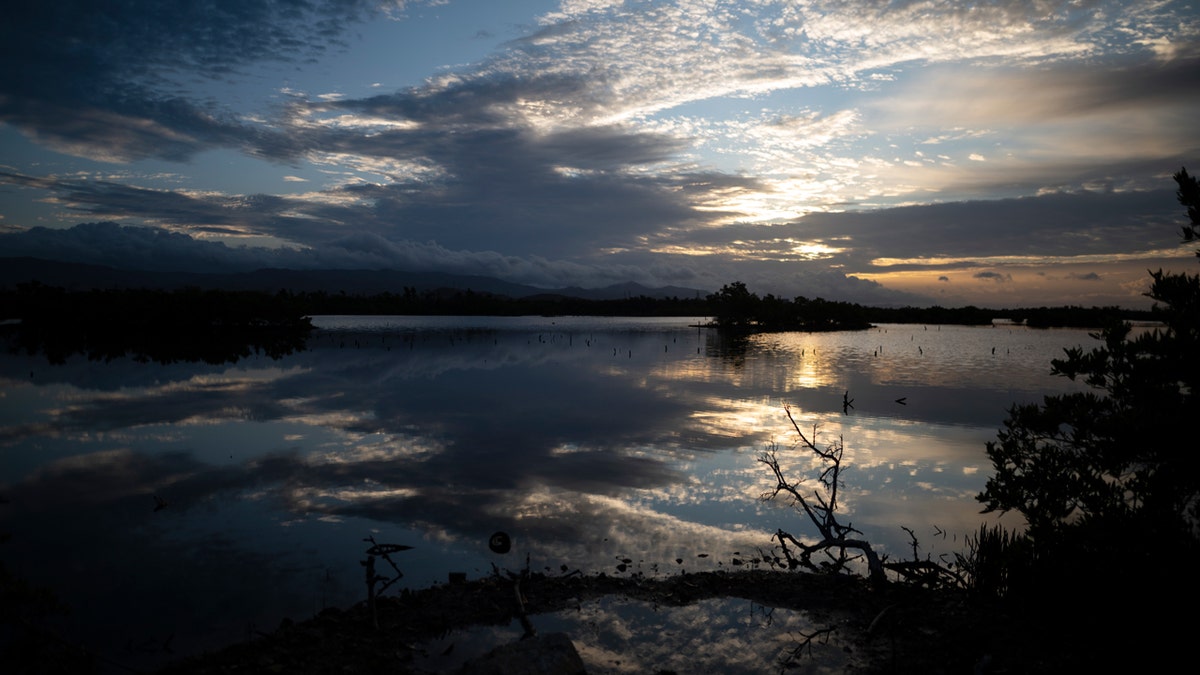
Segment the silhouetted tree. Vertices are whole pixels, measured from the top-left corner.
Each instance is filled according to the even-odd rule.
[[[1067,349],[1065,358],[1052,361],[1052,372],[1087,383],[1095,390],[1045,397],[1044,403],[1012,406],[996,441],[986,447],[995,472],[978,498],[989,511],[1017,511],[1026,517],[1032,547],[1026,599],[1039,603],[1037,615],[1068,609],[1072,614],[1065,627],[1097,648],[1119,629],[1122,640],[1158,639],[1172,627],[1156,620],[1150,603],[1127,597],[1118,603],[1111,596],[1118,584],[1137,583],[1139,598],[1198,588],[1191,574],[1176,576],[1165,573],[1175,566],[1192,564],[1200,546],[1196,529],[1200,518],[1200,456],[1195,439],[1195,426],[1200,414],[1200,276],[1160,272],[1152,272],[1149,296],[1157,302],[1153,314],[1164,326],[1135,334],[1128,323],[1115,323],[1096,335],[1104,344],[1090,351]],[[1187,207],[1192,224],[1183,228],[1184,240],[1194,240],[1200,219],[1200,188],[1184,169],[1176,174],[1179,201]],[[1125,616],[1136,617],[1135,624],[1119,622]]]
[[[1186,206],[1190,224],[1186,224],[1180,229],[1184,242],[1191,242],[1200,238],[1200,193],[1200,185],[1195,177],[1189,175],[1185,167],[1173,176],[1179,186],[1177,197],[1180,203]],[[1199,249],[1196,256],[1200,256]]]
[[[1155,315],[1165,327],[1133,335],[1128,323],[1114,324],[1097,335],[1105,344],[1087,353],[1078,348],[1067,350],[1066,358],[1052,361],[1052,372],[1081,380],[1104,393],[1082,392],[1046,397],[1043,404],[1014,406],[997,441],[987,446],[996,472],[980,496],[989,511],[1017,510],[1025,516],[1035,538],[1050,538],[1063,527],[1132,524],[1164,534],[1192,536],[1200,512],[1200,453],[1189,439],[1200,410],[1196,389],[1200,382],[1200,276],[1159,271],[1151,273],[1152,285],[1147,295],[1157,301]],[[1185,238],[1194,237],[1200,193],[1195,180],[1183,170],[1176,174],[1180,202],[1189,207],[1192,224],[1184,228]]]
[[[709,302],[713,305],[718,326],[729,329],[747,329],[753,324],[758,312],[761,301],[757,294],[750,292],[742,281],[736,281],[725,285],[715,294],[708,296]]]

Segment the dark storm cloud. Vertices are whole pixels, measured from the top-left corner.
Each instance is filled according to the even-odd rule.
[[[641,264],[636,260],[588,264],[529,256],[506,255],[493,251],[452,250],[430,242],[390,241],[373,234],[352,232],[305,249],[285,248],[235,247],[157,228],[120,225],[110,222],[80,224],[64,230],[40,227],[0,234],[0,248],[7,256],[24,256],[133,269],[198,272],[247,271],[262,268],[317,269],[398,269],[487,275],[542,287],[601,286],[633,280],[651,286],[673,283],[690,283],[704,278],[693,267],[657,259]]]
[[[1174,247],[1177,212],[1171,191],[1058,193],[1017,199],[927,205],[863,212],[812,214],[794,223],[766,228],[750,224],[713,228],[689,228],[688,194],[747,184],[743,178],[713,174],[637,180],[605,176],[574,179],[545,170],[540,185],[504,178],[493,202],[469,203],[466,184],[447,183],[425,191],[401,184],[348,186],[331,190],[327,201],[260,195],[235,197],[140,189],[115,183],[3,176],[10,184],[43,186],[80,211],[102,216],[144,218],[193,231],[224,227],[308,243],[305,249],[239,249],[152,229],[93,223],[61,231],[39,228],[0,235],[8,253],[150,269],[225,270],[263,267],[436,269],[493,276],[542,286],[601,285],[631,279],[652,285],[683,282],[712,290],[736,278],[763,292],[891,305],[921,302],[915,296],[899,294],[852,275],[873,270],[873,259],[955,258],[1129,253]],[[762,253],[739,260],[666,256],[630,251],[595,264],[563,258],[607,246],[617,247],[639,236],[682,247],[739,247]],[[809,262],[789,252],[794,241],[819,243],[846,250]],[[641,217],[623,216],[623,207],[639,207],[638,195],[647,200]],[[938,267],[915,261],[889,265],[888,270]],[[601,195],[607,187],[617,201],[582,199],[581,194]],[[680,225],[667,233],[655,234],[664,221]],[[941,263],[941,267],[971,267],[972,262]],[[675,203],[654,198],[664,193],[674,195]],[[514,214],[523,221],[507,227]],[[350,204],[337,195],[355,197]]]
[[[511,123],[511,106],[523,101],[566,100],[585,106],[600,104],[591,94],[603,80],[603,75],[591,74],[586,76],[562,74],[484,72],[479,75],[456,78],[451,82],[404,90],[396,93],[308,106],[315,110],[333,110],[419,121],[445,129],[468,127],[507,126]]]
[[[618,261],[605,261],[612,274],[597,270],[584,274],[588,257],[605,249],[636,248],[639,239],[665,228],[691,227],[714,214],[696,212],[692,203],[712,190],[754,187],[753,179],[714,173],[653,176],[623,170],[663,160],[679,149],[677,139],[607,127],[542,134],[504,128],[455,129],[442,119],[435,128],[423,128],[420,133],[393,130],[370,137],[325,129],[298,131],[296,142],[365,157],[416,159],[444,168],[443,176],[432,180],[402,176],[383,184],[358,183],[326,190],[323,198],[201,194],[141,188],[108,181],[2,174],[0,182],[50,191],[59,202],[80,213],[100,218],[134,218],[196,232],[230,231],[271,236],[324,250],[314,251],[291,263],[310,268],[318,257],[341,266],[355,263],[356,254],[367,254],[373,266],[429,262],[428,248],[476,252],[473,273],[510,273],[514,255],[528,261],[573,257],[585,263],[537,262],[536,267],[556,267],[563,273],[531,276],[528,264],[523,275],[506,277],[527,282],[589,285],[630,279],[654,282],[645,272],[631,272]],[[261,257],[286,258],[294,253],[274,252]],[[100,250],[117,250],[119,241],[101,246]],[[51,237],[43,231],[37,238],[45,245]],[[113,265],[115,260],[85,260]],[[232,256],[244,260],[252,256],[241,253]]]
[[[1147,60],[1132,60],[1127,57],[1113,58],[1102,64],[1089,63],[1060,66],[1044,76],[1041,92],[1014,102],[1013,109],[1040,121],[1059,116],[1075,117],[1080,114],[1098,114],[1110,109],[1143,110],[1159,106],[1194,105],[1200,98],[1200,42],[1181,42],[1175,46],[1182,52],[1170,61]],[[992,84],[1004,93],[1007,82],[1001,78]]]
[[[270,261],[278,259],[267,249],[234,248],[221,243],[196,240],[188,235],[158,228],[138,227],[124,227],[112,222],[82,223],[69,229],[32,228],[26,231],[0,234],[0,246],[7,256],[20,256],[110,266],[124,269],[169,270],[190,272],[217,271],[244,271],[270,266]]]
[[[983,120],[1006,120],[1041,124],[1063,119],[1088,124],[1088,117],[1123,111],[1150,113],[1166,108],[1193,106],[1200,97],[1200,41],[1180,39],[1173,44],[1180,52],[1169,60],[1146,58],[1145,53],[1132,56],[1123,54],[1077,63],[1066,62],[1035,71],[1002,65],[992,69],[963,70],[949,65],[933,66],[921,72],[912,81],[899,86],[905,95],[882,98],[875,105],[919,124],[952,118],[963,124],[976,124]],[[953,96],[915,95],[938,90]]]
[[[953,260],[940,266],[971,266],[961,258],[1001,256],[1056,256],[1126,254],[1173,248],[1179,243],[1175,234],[1180,213],[1173,193],[1167,190],[1054,193],[1014,199],[968,201],[861,211],[810,214],[792,223],[765,227],[751,223],[677,233],[667,240],[679,246],[728,246],[732,249],[758,252],[762,257],[801,260],[805,256],[792,250],[796,243],[817,243],[843,251],[825,254],[827,262],[844,265],[848,273],[872,271],[875,259],[915,260],[909,264],[892,264],[887,269],[937,268],[938,264],[916,263],[916,258],[945,258]]]
[[[182,159],[210,146],[258,144],[278,154],[287,143],[270,132],[251,128],[228,117],[214,104],[179,94],[183,87],[237,76],[242,68],[261,61],[291,62],[314,58],[345,46],[343,38],[349,26],[374,14],[376,3],[365,0],[334,0],[299,3],[282,0],[213,0],[180,2],[63,0],[52,2],[24,2],[7,9],[0,25],[0,56],[7,65],[0,73],[0,119],[59,147],[83,154],[122,159],[149,157]]]
[[[803,240],[818,240],[850,247],[849,257],[856,262],[853,268],[865,272],[870,260],[878,258],[911,259],[921,257],[959,258],[1001,256],[1062,256],[1145,252],[1176,247],[1178,212],[1173,192],[1165,189],[1134,192],[1105,192],[1059,193],[1014,199],[959,202],[853,212],[812,214],[786,228],[783,232]],[[747,228],[746,237],[756,233]]]
[[[631,245],[633,237],[653,233],[665,226],[694,224],[700,220],[686,191],[676,190],[679,179],[632,175],[618,170],[662,158],[676,146],[672,141],[658,136],[609,130],[541,137],[513,129],[480,129],[451,132],[394,133],[355,141],[355,153],[385,153],[391,157],[419,156],[444,170],[444,176],[430,181],[401,181],[380,185],[352,185],[343,189],[349,194],[372,201],[372,208],[341,216],[360,225],[369,218],[376,224],[371,230],[390,239],[433,240],[452,248],[482,248],[546,255],[574,254],[599,248]],[[587,175],[571,175],[572,168],[583,168]],[[293,239],[294,233],[276,233]]]
[[[503,158],[498,168],[506,169],[508,162],[527,161],[537,165],[561,166],[592,170],[609,171],[666,160],[686,146],[683,140],[652,133],[635,133],[616,125],[590,125],[532,133],[531,126],[522,122],[522,103],[532,101],[568,101],[586,111],[603,105],[597,93],[607,91],[604,76],[593,73],[578,75],[485,72],[481,75],[457,79],[451,84],[408,89],[391,94],[329,103],[297,102],[291,111],[292,115],[351,114],[414,124],[413,129],[366,134],[319,130],[311,131],[320,146],[366,156],[407,157],[429,157],[450,161],[471,148],[470,156],[483,159],[479,166],[486,167]],[[513,143],[519,144],[520,154],[510,155]]]
[[[390,175],[391,183],[348,186],[347,193],[372,200],[374,206],[348,222],[362,223],[367,215],[377,224],[369,230],[391,240],[435,241],[450,248],[481,248],[548,256],[576,255],[605,248],[632,246],[636,238],[665,228],[695,225],[714,214],[700,214],[693,203],[711,184],[733,180],[727,176],[701,174],[663,176],[631,171],[669,160],[685,148],[682,139],[612,125],[547,131],[525,126],[511,108],[521,100],[584,100],[595,83],[579,78],[559,76],[517,78],[505,76],[459,82],[443,89],[413,90],[366,99],[311,106],[309,114],[350,113],[410,124],[414,127],[367,134],[328,129],[296,129],[310,147],[358,157],[417,162],[437,169],[435,177]],[[304,242],[293,233],[276,233]],[[744,186],[754,183],[749,179],[736,179]]]
[[[182,192],[143,188],[105,180],[88,180],[33,177],[0,172],[0,182],[46,190],[55,194],[57,199],[75,211],[93,216],[145,218],[182,227],[194,226],[233,225],[254,226],[257,221],[275,218],[288,206],[288,199],[260,194],[244,196],[194,195]]]

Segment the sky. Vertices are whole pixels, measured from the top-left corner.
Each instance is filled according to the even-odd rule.
[[[264,267],[429,270],[485,275],[547,288],[635,282],[713,290],[741,280],[754,292],[885,305],[1005,307],[1059,305],[1147,307],[1148,270],[1195,271],[1195,251],[1179,242],[1183,215],[1171,176],[1183,166],[1200,173],[1200,0],[1004,0],[960,2],[893,0],[560,0],[121,0],[62,0],[7,7],[0,25],[0,113],[0,253],[134,268],[226,272]]]

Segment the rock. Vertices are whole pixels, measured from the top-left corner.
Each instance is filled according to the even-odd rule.
[[[543,636],[535,636],[495,648],[489,653],[465,663],[459,671],[462,675],[509,675],[518,673],[532,675],[586,675],[585,666],[571,639],[564,633],[554,633]]]

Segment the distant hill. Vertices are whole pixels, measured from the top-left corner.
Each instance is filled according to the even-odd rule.
[[[674,286],[651,288],[632,282],[591,289],[578,288],[548,289],[508,282],[490,277],[432,272],[411,272],[399,270],[317,270],[263,269],[240,273],[201,273],[128,270],[96,265],[55,261],[25,257],[0,258],[0,288],[12,288],[19,284],[33,281],[74,290],[125,288],[149,288],[170,289],[187,287],[274,292],[284,289],[294,292],[310,292],[345,293],[349,295],[374,295],[386,292],[401,294],[407,286],[419,292],[452,289],[520,298],[539,296],[554,296],[598,300],[610,300],[644,296],[654,298],[704,298],[710,291]]]

